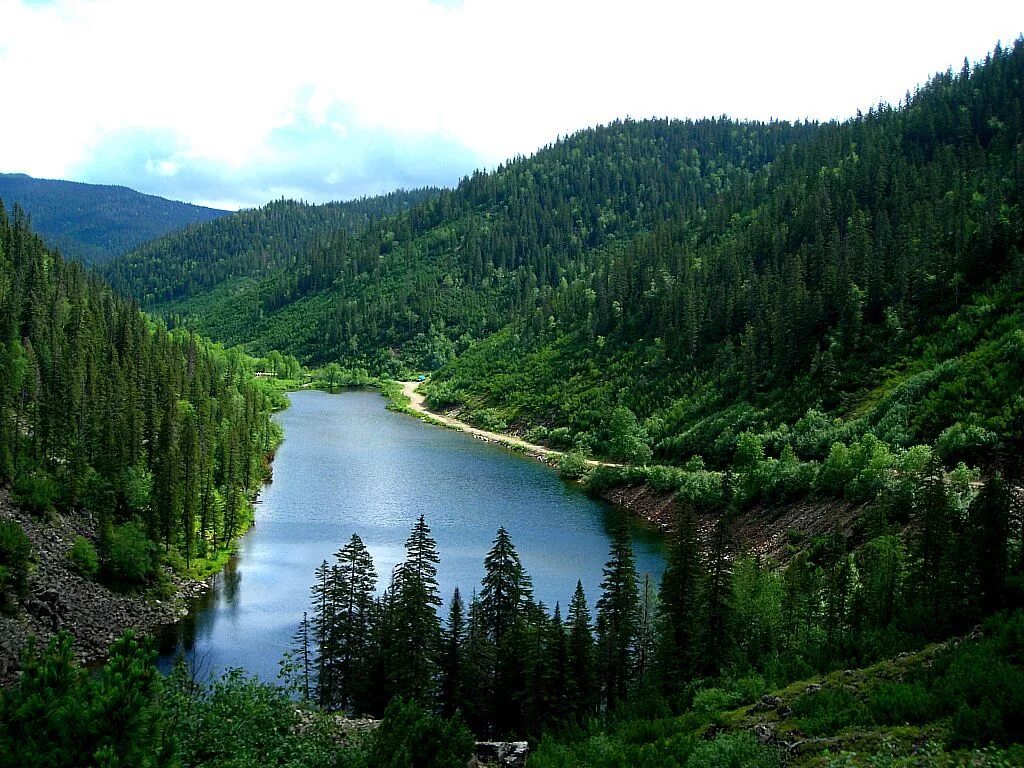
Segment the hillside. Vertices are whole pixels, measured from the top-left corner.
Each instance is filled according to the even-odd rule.
[[[870,433],[895,450],[941,442],[947,462],[1019,455],[1024,417],[1011,385],[1022,373],[1017,332],[1021,323],[1021,111],[1024,47],[1019,41],[971,68],[939,74],[897,107],[882,105],[845,122],[828,124],[742,123],[727,120],[622,122],[581,132],[489,173],[478,173],[410,210],[275,261],[246,264],[208,276],[205,262],[175,262],[185,273],[161,279],[161,261],[140,253],[109,267],[115,282],[161,313],[181,317],[210,336],[260,352],[279,348],[312,363],[338,361],[396,375],[411,370],[436,370],[426,390],[431,407],[453,410],[484,428],[529,433],[556,446],[613,458],[680,465],[695,459],[721,469],[734,461],[740,435],[751,433],[767,457],[822,462],[835,442],[850,444]]]
[[[341,202],[316,205],[281,199],[256,209],[242,211],[149,243],[103,267],[102,272],[117,290],[134,296],[147,307],[159,305],[215,288],[234,280],[288,274],[300,267],[309,256],[338,238],[363,232],[372,221],[397,214],[437,194],[438,190],[425,188]]]
[[[166,199],[137,192],[126,187],[34,178],[23,174],[0,174],[0,199],[10,208],[17,204],[30,215],[33,228],[52,248],[59,249],[65,256],[89,263],[101,264],[130,251],[143,243],[195,224],[211,221],[229,212]]]

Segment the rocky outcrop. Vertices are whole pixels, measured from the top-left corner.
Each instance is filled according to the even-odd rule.
[[[29,593],[13,615],[0,614],[0,685],[9,683],[16,677],[21,653],[31,635],[44,645],[57,631],[66,630],[75,636],[74,650],[77,661],[87,665],[101,661],[115,638],[128,629],[149,633],[178,619],[184,610],[183,599],[200,594],[208,588],[204,582],[175,581],[176,596],[168,600],[150,600],[141,596],[116,593],[76,572],[66,556],[77,535],[93,539],[95,534],[91,522],[85,517],[68,516],[34,517],[16,507],[5,489],[0,489],[0,519],[15,520],[23,527],[32,545],[33,564],[29,579]]]
[[[492,766],[499,768],[521,768],[525,765],[529,750],[528,742],[522,741],[514,742],[476,742],[475,762],[470,763],[481,768]]]
[[[816,537],[838,531],[848,536],[865,505],[842,500],[804,500],[796,502],[773,504],[761,502],[750,507],[737,516],[732,527],[732,533],[746,552],[784,564],[802,544]],[[657,491],[645,483],[608,488],[600,493],[601,498],[663,531],[670,531],[676,526],[679,509],[674,493]],[[704,542],[709,541],[717,518],[714,513],[697,510],[696,521],[699,536]]]

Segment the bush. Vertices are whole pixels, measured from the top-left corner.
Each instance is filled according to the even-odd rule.
[[[915,683],[885,683],[872,690],[868,705],[875,723],[882,725],[924,724],[939,717],[937,702],[932,694],[922,685]]]
[[[474,737],[458,716],[447,720],[424,710],[414,701],[405,702],[394,698],[385,711],[383,721],[373,735],[369,750],[367,763],[378,768],[406,768],[411,765],[420,768],[445,768],[467,764],[474,750]]]
[[[89,540],[82,536],[77,536],[69,552],[68,557],[72,564],[81,574],[89,578],[95,577],[99,569],[99,558],[95,547]]]
[[[686,768],[775,768],[780,764],[779,755],[775,749],[758,744],[755,737],[748,733],[726,733],[719,736],[713,741],[700,743],[692,752],[686,762]]]
[[[18,597],[22,596],[27,592],[28,569],[31,552],[31,543],[21,526],[15,521],[1,520],[0,525],[0,605],[5,604],[7,595]]]
[[[867,724],[870,720],[868,708],[852,694],[844,689],[827,688],[799,697],[793,704],[794,714],[798,717],[801,730],[812,736],[823,736],[832,735],[848,727]]]
[[[695,694],[692,706],[693,711],[705,717],[709,717],[734,708],[741,703],[741,697],[737,692],[720,688],[714,687],[701,690]]]
[[[57,484],[53,478],[45,472],[21,473],[14,482],[12,490],[12,497],[16,503],[35,514],[42,514],[52,509],[59,495],[59,490]]]
[[[574,452],[564,453],[559,459],[558,466],[560,476],[574,480],[580,480],[587,473],[588,467],[586,458],[581,454]]]
[[[138,522],[130,522],[115,528],[110,532],[108,550],[104,567],[108,576],[113,582],[126,586],[137,586],[150,581],[156,571],[155,545],[148,538]]]

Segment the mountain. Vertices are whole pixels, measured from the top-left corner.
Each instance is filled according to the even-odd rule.
[[[153,261],[141,259],[120,285],[158,311],[178,317],[225,343],[246,343],[257,353],[276,348],[314,363],[337,360],[394,375],[413,369],[436,369],[427,391],[433,406],[455,408],[480,425],[511,429],[584,451],[622,459],[631,451],[617,433],[635,431],[637,454],[675,465],[698,459],[720,468],[734,460],[743,434],[757,436],[767,456],[821,462],[834,442],[854,443],[870,433],[892,448],[940,444],[947,460],[1013,455],[1024,434],[1024,416],[1012,390],[1021,368],[1014,331],[1020,321],[1022,82],[1024,47],[1020,40],[971,68],[939,74],[897,107],[881,105],[842,123],[805,124],[698,121],[624,121],[578,133],[489,173],[478,173],[415,207],[292,256],[293,262],[250,271],[250,279],[200,280],[195,290],[148,283]],[[186,275],[197,281],[205,266],[185,264]],[[107,274],[122,273],[122,259]]]
[[[59,249],[64,255],[89,263],[102,263],[128,252],[145,242],[191,225],[211,221],[229,212],[143,194],[122,186],[99,185],[57,180],[38,179],[22,174],[0,174],[0,198],[9,209],[17,204],[30,215],[34,230],[53,248]]]
[[[102,270],[115,288],[134,295],[148,307],[199,293],[237,278],[250,279],[294,269],[308,254],[322,248],[341,232],[354,234],[363,230],[374,220],[394,215],[439,193],[435,188],[400,190],[385,195],[317,205],[281,199],[256,209],[241,211],[201,226],[196,226],[147,244],[106,266]]]

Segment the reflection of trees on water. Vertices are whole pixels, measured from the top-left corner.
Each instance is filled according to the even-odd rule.
[[[224,570],[219,576],[217,587],[220,594],[226,604],[232,608],[232,613],[236,612],[238,605],[238,595],[241,579],[241,572],[238,568],[237,557],[232,557],[228,562]]]

